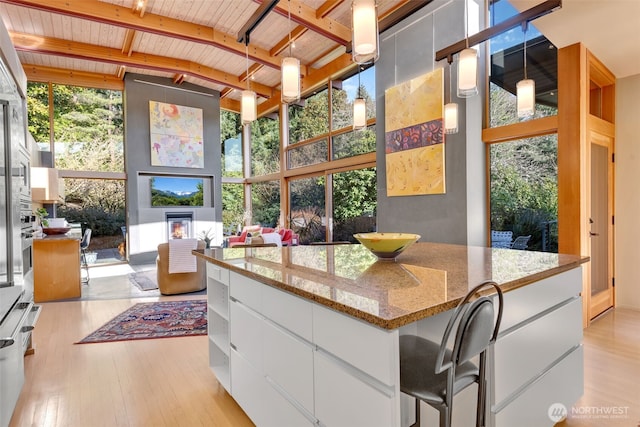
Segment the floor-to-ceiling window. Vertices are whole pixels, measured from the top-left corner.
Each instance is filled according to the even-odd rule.
[[[80,223],[83,230],[92,229],[90,252],[96,252],[96,257],[88,256],[88,260],[98,263],[120,261],[124,260],[123,244],[125,240],[125,190],[122,91],[116,90],[89,88],[60,84],[28,83],[29,107],[29,129],[41,151],[50,151],[55,164],[44,165],[57,167],[59,175],[64,181],[64,200],[52,208],[58,217],[64,217],[69,223]]]
[[[353,233],[375,230],[377,202],[375,152],[375,68],[371,67],[358,74],[355,68],[341,80],[332,80],[298,103],[284,106],[289,124],[288,132],[282,132],[277,114],[273,113],[260,118],[251,124],[248,144],[242,141],[242,128],[237,114],[223,111],[221,117],[223,169],[223,224],[227,232],[237,232],[237,224],[259,224],[272,227],[279,226],[291,227],[300,237],[301,243],[328,241],[354,241]],[[360,130],[353,130],[353,102],[358,97],[366,99],[367,126]],[[285,144],[281,140],[281,135],[289,135]],[[249,163],[250,171],[242,169]],[[239,154],[249,157],[243,161]]]
[[[489,40],[490,74],[488,90],[488,112],[482,139],[487,145],[487,163],[489,171],[490,225],[492,246],[509,247],[519,236],[524,243],[516,248],[557,252],[558,235],[557,136],[558,87],[557,80],[557,48],[529,23],[526,33],[519,26]],[[525,59],[527,66],[527,78],[535,80],[535,110],[533,115],[526,117],[518,117],[516,104],[517,98],[516,83],[524,78]],[[489,13],[493,26],[516,14],[516,10],[508,0],[493,0],[490,5]],[[524,56],[526,35],[526,58]]]

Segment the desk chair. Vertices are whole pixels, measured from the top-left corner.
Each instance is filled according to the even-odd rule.
[[[478,383],[476,426],[484,426],[486,407],[486,350],[496,340],[502,316],[503,306],[502,292],[495,282],[487,281],[473,288],[456,307],[447,325],[441,342],[437,343],[414,335],[404,335],[400,337],[400,390],[416,399],[416,422],[413,426],[420,427],[420,401],[424,401],[440,412],[440,427],[447,427],[451,426],[453,396],[474,383]],[[494,316],[494,301],[487,296],[482,296],[467,305],[471,298],[486,287],[492,287],[497,291],[499,304],[497,316]],[[454,327],[456,332],[452,350],[446,348]],[[469,361],[479,354],[479,367]]]
[[[90,242],[92,231],[91,229],[86,229],[84,233],[80,243],[81,259],[81,273],[84,269],[86,277],[82,278],[81,281],[84,284],[88,284],[90,279],[88,265],[86,258],[86,250],[88,249]]]

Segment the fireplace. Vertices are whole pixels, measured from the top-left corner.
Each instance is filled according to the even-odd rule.
[[[165,219],[167,226],[167,234],[168,240],[175,239],[190,238],[194,238],[192,225],[193,221],[193,212],[180,212],[178,213],[165,213]]]

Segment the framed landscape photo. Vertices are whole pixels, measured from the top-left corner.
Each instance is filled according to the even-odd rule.
[[[151,206],[155,207],[178,206],[189,206],[200,207],[204,206],[204,182],[203,178],[187,177],[155,176],[150,178],[151,194]]]
[[[161,166],[191,168],[204,168],[203,119],[202,109],[176,105],[149,100],[150,126],[151,166]]]

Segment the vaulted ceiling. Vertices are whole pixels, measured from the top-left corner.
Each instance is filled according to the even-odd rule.
[[[30,81],[53,81],[108,88],[122,88],[124,73],[130,72],[171,78],[176,83],[188,82],[220,91],[222,108],[239,111],[240,92],[249,85],[260,97],[259,114],[275,110],[280,102],[280,64],[283,56],[289,56],[289,38],[296,44],[291,53],[301,61],[302,93],[309,93],[332,77],[355,67],[348,52],[351,39],[351,0],[280,0],[251,33],[248,46],[238,39],[244,34],[243,26],[262,8],[262,0],[0,0],[0,12]],[[380,28],[388,27],[432,0],[378,0]]]

